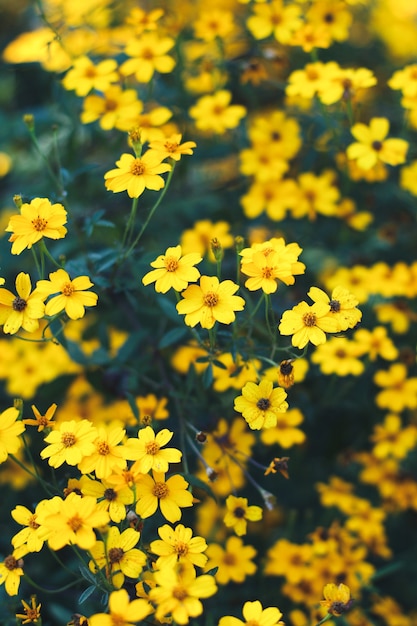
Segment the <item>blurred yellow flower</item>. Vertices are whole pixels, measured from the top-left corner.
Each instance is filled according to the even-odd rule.
[[[198,99],[196,104],[190,108],[189,113],[191,117],[195,120],[195,124],[198,129],[211,132],[217,134],[224,134],[227,130],[235,128],[238,126],[241,120],[246,114],[246,108],[241,105],[231,105],[232,93],[227,90],[220,90],[211,95],[205,95]]]
[[[146,617],[152,613],[152,606],[143,598],[134,599],[131,603],[128,592],[124,589],[111,592],[108,601],[109,613],[98,613],[94,614],[88,618],[88,626],[116,626],[134,626],[139,622],[143,621]]]
[[[348,586],[342,583],[338,585],[331,583],[325,585],[323,592],[325,600],[321,601],[320,604],[328,609],[328,613],[329,613],[335,616],[339,616],[350,609],[353,601],[350,597],[350,590]]]
[[[62,79],[62,83],[65,89],[70,90],[74,90],[78,96],[86,96],[90,91],[94,89],[101,92],[105,92],[111,84],[117,82],[119,78],[117,71],[117,62],[113,59],[107,59],[100,62],[96,65],[86,56],[82,56],[75,59],[72,67]]]
[[[20,449],[22,442],[19,436],[25,429],[24,421],[17,421],[19,417],[19,410],[13,406],[0,413],[0,463],[4,463],[6,460],[9,454],[15,454]]]
[[[346,152],[348,159],[355,160],[357,164],[361,169],[368,170],[375,166],[378,161],[395,166],[405,162],[409,145],[406,140],[395,138],[386,138],[389,131],[390,124],[387,118],[372,118],[368,126],[362,123],[355,124],[351,129],[351,133],[357,141],[349,145]]]
[[[129,76],[133,74],[139,83],[147,83],[151,81],[155,71],[161,73],[170,73],[175,66],[175,60],[166,53],[174,47],[175,40],[169,37],[165,37],[161,38],[153,32],[145,32],[139,36],[139,38],[130,40],[125,47],[125,53],[129,58],[121,65],[120,70],[124,76]]]

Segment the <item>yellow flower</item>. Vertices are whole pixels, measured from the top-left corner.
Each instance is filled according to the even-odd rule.
[[[206,570],[210,570],[214,568],[219,568],[214,577],[219,584],[226,585],[231,581],[241,583],[245,580],[248,575],[253,575],[256,571],[257,567],[252,560],[258,553],[252,545],[244,545],[242,540],[238,537],[232,536],[226,540],[225,549],[219,545],[214,543],[210,544],[207,550],[207,555],[209,559],[206,565]]]
[[[166,524],[158,528],[158,532],[160,539],[152,541],[150,545],[150,551],[158,556],[156,563],[158,569],[172,568],[178,563],[190,563],[199,567],[204,567],[207,561],[207,556],[202,554],[207,548],[207,543],[202,537],[196,536],[192,536],[193,532],[191,528],[187,528],[182,524],[178,524],[174,529]]]
[[[65,237],[67,230],[64,225],[67,221],[67,213],[63,206],[57,203],[53,204],[46,198],[35,198],[29,203],[23,203],[20,208],[20,215],[15,215],[10,218],[6,231],[13,233],[8,240],[13,243],[11,250],[11,254],[19,254],[26,248],[30,249],[32,245],[39,241],[44,237],[55,239],[59,239]]]
[[[125,577],[137,579],[145,566],[147,558],[145,553],[135,547],[139,541],[140,537],[140,533],[132,528],[128,528],[120,533],[119,529],[115,526],[111,526],[106,536],[105,541],[97,541],[90,551],[92,559],[89,563],[89,568],[93,573],[97,573],[97,567],[100,569],[106,568],[106,576],[113,585],[118,588],[122,587]]]
[[[121,474],[114,474],[107,480],[103,479],[100,481],[91,479],[86,476],[81,477],[79,489],[81,490],[82,495],[87,495],[95,497],[97,501],[97,507],[108,512],[111,520],[118,523],[126,518],[127,511],[126,507],[134,501],[134,491],[123,481],[117,481]],[[126,470],[115,470],[119,472],[128,471]]]
[[[144,33],[137,39],[133,39],[126,45],[125,52],[127,56],[131,57],[124,62],[119,69],[125,77],[134,74],[136,79],[140,83],[147,83],[151,81],[155,71],[161,73],[170,73],[173,69],[175,65],[175,60],[166,53],[174,47],[175,40],[168,37],[159,38],[155,33]]]
[[[19,416],[19,410],[13,406],[0,413],[0,463],[4,463],[6,460],[9,454],[15,454],[20,448],[22,444],[21,440],[19,436],[25,429],[25,424],[21,421],[17,421]]]
[[[387,329],[383,326],[375,326],[371,331],[362,327],[354,333],[354,341],[360,346],[362,353],[366,355],[371,361],[375,361],[378,356],[387,360],[395,360],[398,356],[398,350],[397,348],[387,333]]]
[[[64,501],[58,495],[46,502],[38,514],[37,521],[42,528],[42,535],[48,542],[49,547],[55,551],[67,545],[76,545],[85,550],[90,550],[96,542],[95,528],[104,527],[109,521],[109,516],[107,512],[97,508],[96,499],[89,496],[83,497],[72,491]]]
[[[198,129],[218,134],[223,134],[226,130],[234,128],[238,126],[241,120],[246,114],[246,108],[241,105],[230,105],[232,96],[231,92],[226,90],[220,90],[211,95],[202,96],[195,105],[190,108],[189,115],[195,120],[195,124]]]
[[[291,209],[292,216],[297,219],[307,217],[311,220],[315,220],[318,214],[329,216],[334,216],[338,214],[338,202],[340,199],[340,192],[335,183],[336,183],[334,172],[330,171],[326,171],[319,175],[316,175],[310,172],[306,172],[299,175],[297,180],[298,186],[298,197]]]
[[[119,445],[125,437],[126,431],[116,424],[111,424],[105,427],[97,427],[97,437],[94,442],[95,449],[93,453],[83,458],[78,464],[78,468],[82,474],[88,474],[95,472],[97,479],[106,478],[117,468],[124,469],[126,466],[126,449],[124,445]]]
[[[20,613],[16,613],[16,618],[22,620],[22,625],[32,623],[36,624],[41,617],[40,608],[41,610],[41,603],[37,604],[37,600],[35,595],[31,595],[31,603],[30,605],[22,599],[21,601],[23,606],[24,614]]]
[[[413,160],[410,164],[401,168],[400,173],[400,187],[410,192],[413,196],[417,196],[417,161]]]
[[[285,401],[287,394],[281,387],[273,388],[273,383],[268,380],[262,380],[258,385],[253,382],[249,382],[243,387],[241,396],[235,398],[234,407],[237,412],[240,412],[248,423],[250,428],[258,430],[275,426],[279,414],[286,411],[289,404]]]
[[[389,413],[385,418],[383,424],[377,424],[374,426],[373,433],[370,438],[374,445],[372,453],[377,459],[392,457],[402,459],[406,457],[409,451],[415,447],[417,440],[417,428],[412,424],[408,426],[404,427],[401,419],[399,415]]]
[[[3,324],[3,332],[9,334],[15,334],[21,327],[28,332],[35,332],[39,327],[39,319],[43,317],[45,312],[45,306],[41,294],[35,289],[31,294],[31,280],[29,274],[20,272],[16,278],[16,286],[17,296],[10,291],[4,288],[0,288],[0,319],[0,323]]]
[[[194,33],[196,38],[209,42],[215,41],[218,38],[223,39],[232,34],[235,29],[233,18],[233,13],[230,11],[213,8],[208,11],[203,11],[199,14],[199,18],[193,23]]]
[[[176,161],[179,161],[183,155],[193,155],[193,150],[196,146],[196,142],[190,141],[181,144],[182,135],[177,133],[172,135],[164,140],[155,140],[150,142],[149,148],[157,153],[161,160],[168,158],[168,157]]]
[[[128,592],[124,589],[120,589],[111,593],[109,597],[109,614],[105,613],[97,613],[88,618],[88,626],[134,626],[139,622],[143,621],[146,617],[152,613],[152,606],[145,600],[140,598],[130,601]]]
[[[264,39],[272,34],[279,43],[284,44],[289,44],[293,34],[302,24],[300,16],[300,7],[293,5],[284,6],[283,0],[272,0],[272,2],[263,4],[255,4],[254,9],[254,15],[248,18],[247,23],[248,28],[256,39]]]
[[[87,276],[81,276],[71,279],[68,273],[63,268],[49,274],[49,280],[41,280],[37,282],[36,291],[33,293],[40,294],[42,297],[53,296],[47,303],[45,309],[45,314],[51,316],[57,315],[64,310],[70,319],[75,320],[81,318],[85,315],[85,307],[95,306],[97,304],[98,294],[87,290],[94,285]]]
[[[317,0],[307,12],[306,16],[308,23],[312,25],[314,29],[320,30],[321,29],[328,33],[329,38],[338,41],[345,41],[349,35],[349,30],[352,20],[352,14],[346,7],[346,3],[339,0]]]
[[[349,375],[359,376],[363,373],[365,366],[359,358],[363,353],[360,345],[354,341],[352,341],[345,337],[335,337],[330,339],[325,343],[317,347],[311,357],[312,362],[318,364],[322,373],[327,375],[336,374],[341,377]]]
[[[269,445],[277,444],[283,448],[289,448],[296,444],[300,444],[304,442],[306,438],[305,433],[297,427],[303,422],[304,418],[302,413],[298,408],[294,408],[282,413],[278,414],[276,423],[274,427],[267,429],[261,431],[261,439],[264,444]]]
[[[182,291],[187,287],[189,282],[196,282],[200,276],[200,272],[193,266],[203,260],[199,253],[182,254],[181,246],[167,248],[165,255],[161,255],[149,265],[157,269],[155,269],[147,273],[142,279],[143,285],[148,285],[152,282],[155,282],[155,291],[161,293],[166,293],[172,288],[177,291]]]
[[[245,287],[251,291],[261,289],[264,293],[269,294],[274,293],[278,287],[278,279],[286,278],[291,276],[291,263],[276,252],[272,251],[266,255],[261,250],[253,253],[251,262],[245,262],[242,259],[241,272],[251,277],[245,281]]]
[[[55,429],[45,437],[45,442],[49,445],[41,451],[40,455],[42,459],[48,458],[49,465],[56,468],[65,463],[73,466],[78,465],[84,457],[91,455],[95,449],[94,443],[97,437],[97,431],[90,421],[84,420],[78,421],[73,420],[62,422],[55,426]]]
[[[104,130],[110,130],[114,128],[123,131],[129,131],[134,125],[134,121],[141,113],[143,108],[143,104],[137,97],[136,89],[128,89],[123,91],[119,85],[111,85],[102,95],[94,94],[87,96],[84,101],[81,116],[81,123],[86,124],[99,120],[100,127]]]
[[[181,573],[177,573],[174,569],[165,568],[154,573],[154,580],[157,586],[151,589],[149,593],[150,600],[157,605],[155,613],[156,619],[162,622],[167,616],[171,616],[174,622],[181,625],[188,624],[190,617],[197,617],[203,613],[203,606],[199,598],[206,598],[216,594],[217,588],[214,577],[210,575],[197,576],[194,567],[190,566],[182,569]]]
[[[136,398],[136,402],[139,412],[141,424],[149,425],[149,422],[153,420],[163,420],[169,418],[169,413],[166,408],[167,398],[163,397],[158,399],[154,394],[149,394],[146,396],[139,396]]]
[[[384,388],[376,396],[375,400],[377,405],[381,408],[390,410],[398,414],[406,408],[413,409],[417,408],[417,377],[407,378],[407,367],[402,363],[395,363],[387,370],[380,370],[375,373],[374,377],[374,381],[378,386]]]
[[[149,475],[144,475],[136,482],[136,492],[137,498],[136,513],[143,518],[147,518],[153,515],[159,506],[162,514],[166,519],[172,523],[181,519],[181,508],[193,506],[193,497],[190,491],[187,490],[188,484],[182,476],[178,475],[174,475],[165,480],[165,474],[153,471],[153,478]]]
[[[54,424],[53,419],[57,406],[54,402],[48,409],[44,415],[41,414],[34,404],[31,406],[32,410],[35,416],[35,419],[26,419],[22,420],[25,425],[36,426],[38,427],[38,432],[42,432],[46,428],[51,428]]]
[[[78,96],[85,96],[93,89],[101,92],[106,91],[111,84],[117,82],[119,78],[117,71],[117,62],[113,59],[107,59],[95,65],[87,56],[81,56],[76,58],[71,69],[67,73],[61,82],[66,90],[74,90]]]
[[[200,323],[203,328],[211,329],[217,321],[221,323],[228,324],[232,323],[235,319],[235,311],[239,311],[243,310],[245,302],[243,298],[233,295],[240,287],[230,280],[219,282],[218,277],[201,276],[200,281],[200,285],[191,285],[182,293],[183,299],[176,306],[178,312],[185,315],[185,323],[189,326],[193,327]]]
[[[145,474],[152,470],[162,473],[166,473],[169,467],[169,463],[179,463],[181,459],[182,455],[181,451],[175,448],[163,448],[172,438],[174,433],[166,429],[161,429],[156,435],[151,426],[147,426],[139,430],[137,438],[129,438],[126,443],[127,454],[129,459],[136,460],[131,469]]]
[[[191,253],[198,253],[203,257],[208,251],[211,262],[215,260],[211,248],[211,243],[215,238],[220,244],[222,249],[231,248],[234,244],[234,239],[230,232],[230,226],[226,221],[221,221],[213,223],[209,220],[199,220],[194,224],[192,229],[185,230],[181,238],[181,247],[184,254]]]
[[[353,601],[350,597],[350,588],[342,583],[338,585],[331,583],[325,585],[323,592],[325,600],[321,601],[320,604],[328,609],[328,613],[329,613],[335,616],[339,616],[350,609]]]
[[[304,300],[292,309],[283,313],[278,329],[282,335],[293,335],[291,344],[301,349],[305,347],[309,341],[315,345],[318,345],[326,341],[326,332],[338,332],[340,328],[337,320],[329,316],[330,308],[329,304],[322,302],[317,302],[310,306]]]
[[[239,536],[246,535],[247,521],[259,521],[262,517],[262,508],[254,505],[248,507],[248,502],[247,498],[237,497],[230,495],[226,500],[227,513],[226,514],[223,521],[227,527],[233,528],[234,532]]]
[[[346,152],[348,159],[356,160],[357,166],[364,170],[369,170],[380,161],[393,166],[406,162],[406,156],[409,144],[405,140],[396,138],[386,139],[389,131],[389,121],[385,118],[372,118],[370,122],[369,126],[361,123],[355,124],[351,129],[351,133],[357,141],[349,145]]]
[[[4,561],[0,563],[0,585],[4,583],[6,592],[10,596],[17,595],[20,583],[20,579],[24,574],[22,567],[24,562],[20,559],[16,559],[15,555],[9,555],[5,557]]]
[[[257,600],[252,602],[248,601],[243,606],[242,612],[245,621],[231,616],[224,616],[219,621],[218,626],[284,626],[284,622],[281,621],[282,613],[277,607],[268,607],[264,609],[260,601]]]
[[[120,160],[116,161],[117,169],[112,169],[104,174],[106,188],[114,193],[126,191],[131,198],[137,198],[147,189],[157,191],[163,188],[165,184],[164,179],[159,175],[171,170],[171,166],[165,163],[161,163],[159,155],[154,151],[147,150],[140,158],[127,153],[122,154]]]
[[[27,508],[21,505],[16,506],[11,512],[11,515],[16,522],[24,527],[13,536],[12,540],[12,544],[16,554],[23,556],[28,553],[39,552],[43,546],[44,542],[44,539],[40,530],[40,526],[37,520],[38,514],[43,505],[41,501],[37,506],[34,513]]]

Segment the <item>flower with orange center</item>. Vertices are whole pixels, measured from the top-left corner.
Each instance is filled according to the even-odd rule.
[[[84,125],[99,120],[100,127],[104,130],[110,130],[114,128],[126,132],[131,129],[134,124],[135,119],[142,113],[143,107],[143,103],[138,99],[136,90],[132,89],[122,90],[119,85],[112,85],[102,94],[93,94],[86,97],[83,104],[83,110],[81,114],[81,121]]]
[[[185,315],[185,323],[189,326],[193,327],[200,323],[203,328],[211,329],[216,322],[227,324],[232,323],[235,319],[235,311],[239,311],[243,310],[245,303],[244,299],[239,296],[234,295],[239,288],[233,281],[227,280],[220,282],[217,277],[201,276],[199,285],[191,285],[182,293],[183,299],[176,306],[178,312]]]
[[[204,567],[207,561],[207,556],[203,553],[207,548],[207,543],[202,537],[194,536],[191,528],[187,528],[182,524],[178,524],[174,529],[166,524],[158,528],[159,540],[152,541],[150,545],[150,551],[158,556],[156,563],[157,568],[162,569],[167,567],[172,568],[178,563],[190,563],[199,567]]]
[[[155,281],[155,291],[161,293],[166,293],[172,288],[179,292],[183,291],[187,287],[189,282],[196,282],[200,276],[199,270],[193,266],[202,261],[202,257],[197,253],[190,253],[183,255],[180,245],[166,249],[165,255],[161,255],[154,261],[150,265],[156,269],[149,272],[142,278],[142,282],[145,286]]]
[[[133,471],[138,471],[144,474],[148,473],[151,469],[155,471],[165,473],[168,471],[169,463],[179,463],[181,459],[182,455],[181,451],[175,448],[166,448],[162,449],[172,438],[174,433],[167,429],[163,429],[156,434],[150,425],[138,431],[138,438],[129,438],[126,443],[127,454],[129,459],[134,460]]]
[[[130,601],[128,592],[124,589],[120,589],[111,593],[108,600],[109,613],[97,613],[88,618],[85,624],[89,626],[134,626],[138,623],[143,621],[152,611],[152,607],[146,600],[141,598]]]
[[[86,96],[90,91],[94,89],[100,92],[106,91],[111,84],[117,82],[119,78],[117,71],[117,62],[113,59],[107,59],[95,65],[87,56],[81,56],[76,58],[71,69],[67,73],[61,82],[66,90],[74,90],[78,96]]]
[[[388,134],[390,125],[388,119],[384,118],[372,118],[368,126],[362,123],[358,123],[352,126],[351,133],[357,141],[349,145],[346,152],[348,159],[355,160],[359,168],[364,170],[368,170],[375,166],[379,161],[394,166],[405,162],[409,145],[407,141],[397,138],[386,138]]]
[[[38,427],[38,432],[42,432],[46,428],[51,428],[54,424],[53,417],[57,408],[57,406],[54,402],[48,409],[44,415],[41,414],[34,404],[31,406],[32,410],[35,416],[35,419],[26,419],[22,420],[24,424]]]
[[[149,147],[151,150],[156,151],[161,159],[171,158],[176,161],[180,160],[182,155],[193,155],[193,150],[196,146],[196,142],[190,141],[181,144],[182,135],[177,133],[172,135],[164,140],[155,140],[150,142]]]
[[[241,583],[245,580],[248,575],[253,575],[257,569],[257,565],[251,560],[256,556],[257,552],[253,546],[249,545],[244,545],[242,539],[231,535],[226,541],[224,549],[221,545],[213,543],[208,546],[207,553],[209,559],[206,565],[206,570],[209,571],[214,568],[218,568],[215,577],[216,581],[222,585],[226,585],[231,581]]]
[[[16,278],[16,289],[17,295],[4,288],[0,288],[0,324],[3,324],[3,332],[9,334],[14,334],[22,328],[30,333],[33,332],[39,328],[39,319],[43,317],[45,312],[45,307],[42,296],[36,289],[31,293],[32,286],[29,274],[20,272]]]
[[[95,306],[97,304],[98,294],[87,290],[94,285],[87,276],[81,276],[71,279],[68,273],[64,269],[59,269],[49,275],[49,280],[41,280],[37,282],[36,289],[34,293],[39,294],[43,297],[53,296],[47,303],[45,307],[45,315],[53,316],[65,311],[69,318],[73,320],[79,319],[85,315],[85,307]]]
[[[79,464],[84,457],[93,454],[95,447],[94,443],[97,437],[97,431],[90,421],[84,420],[78,421],[72,420],[62,422],[51,432],[45,437],[45,442],[49,445],[41,451],[41,458],[44,459],[48,458],[49,465],[56,468],[65,463],[73,466]]]
[[[173,69],[175,65],[175,60],[166,53],[173,48],[175,43],[174,39],[167,37],[160,37],[154,33],[143,33],[139,38],[130,40],[126,46],[125,51],[126,55],[131,58],[127,59],[121,66],[120,71],[125,76],[135,75],[136,80],[140,83],[150,83],[155,71],[161,73],[170,73]]]
[[[0,585],[4,583],[6,593],[10,596],[17,595],[20,583],[20,579],[24,574],[22,567],[23,565],[23,561],[16,558],[13,554],[5,557],[4,561],[0,563]]]
[[[24,613],[16,613],[16,618],[22,620],[22,625],[32,623],[36,624],[40,619],[41,615],[40,611],[41,607],[41,603],[37,604],[37,600],[35,595],[31,595],[31,603],[30,605],[23,600],[21,600],[23,607]]]
[[[136,485],[136,494],[137,498],[136,513],[143,518],[147,518],[153,515],[159,506],[162,514],[166,519],[172,523],[178,521],[181,517],[181,508],[193,506],[193,497],[191,493],[188,489],[189,485],[181,475],[174,475],[165,480],[165,474],[153,471],[153,478],[149,475],[143,475]]]
[[[213,94],[202,96],[195,105],[191,107],[189,111],[190,117],[194,119],[196,127],[201,130],[217,134],[224,134],[226,130],[236,128],[247,112],[245,107],[241,105],[230,105],[232,96],[231,92],[226,90],[220,90]]]
[[[278,329],[282,335],[293,335],[291,344],[301,349],[305,347],[308,342],[318,345],[326,341],[326,332],[338,332],[340,328],[338,321],[334,318],[329,316],[330,309],[330,305],[323,302],[317,302],[310,306],[304,300],[290,310],[285,311],[282,316]]]
[[[106,478],[113,472],[116,467],[122,469],[126,468],[126,448],[121,443],[126,433],[124,429],[117,425],[113,424],[105,427],[98,427],[97,432],[97,437],[94,442],[95,450],[92,454],[84,457],[78,465],[80,472],[84,474],[88,474],[95,472],[97,479]]]
[[[116,161],[117,169],[112,169],[104,174],[106,188],[114,193],[126,191],[131,198],[137,198],[147,189],[157,191],[163,188],[165,184],[164,179],[159,175],[171,170],[171,165],[165,163],[161,163],[161,157],[154,151],[147,150],[140,158],[127,153],[122,154],[120,159]]]
[[[65,500],[57,496],[45,502],[37,517],[37,521],[42,529],[42,535],[48,542],[49,547],[54,551],[71,544],[79,546],[82,550],[90,550],[96,542],[95,528],[104,527],[109,521],[109,515],[106,511],[98,509],[95,498],[88,496],[83,497],[72,491]]]
[[[11,254],[20,254],[25,248],[30,249],[32,245],[39,241],[44,237],[52,239],[60,239],[66,236],[67,230],[64,225],[67,221],[67,213],[63,206],[57,203],[53,204],[46,198],[35,198],[29,203],[23,203],[20,208],[20,215],[14,215],[10,217],[9,224],[5,230],[12,233],[8,241],[12,242]]]

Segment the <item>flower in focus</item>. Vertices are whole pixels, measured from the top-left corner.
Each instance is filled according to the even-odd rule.
[[[134,626],[139,622],[143,621],[146,617],[152,613],[152,607],[146,600],[141,598],[130,601],[128,592],[124,589],[114,591],[110,594],[108,603],[109,607],[109,614],[105,613],[97,613],[88,618],[88,626]]]
[[[89,568],[93,573],[97,573],[97,568],[101,569],[106,568],[106,576],[116,588],[121,588],[126,577],[134,579],[138,578],[143,569],[147,559],[146,554],[135,547],[140,539],[140,533],[132,528],[128,528],[122,532],[115,526],[111,526],[109,529],[104,541],[97,541],[90,551],[92,558],[89,564]]]
[[[157,472],[166,473],[169,467],[169,463],[179,463],[181,459],[182,455],[181,451],[175,448],[163,448],[172,438],[174,433],[165,428],[155,433],[151,426],[147,426],[139,430],[137,438],[129,438],[126,443],[128,458],[135,461],[134,465],[131,469],[136,470],[144,474],[152,470]]]
[[[20,613],[16,613],[16,618],[22,620],[22,625],[27,624],[34,623],[36,624],[41,617],[40,608],[41,610],[41,603],[37,604],[37,600],[35,595],[32,595],[30,605],[22,599],[21,602],[23,606],[24,614]]]
[[[111,520],[118,523],[126,518],[127,511],[126,507],[132,503],[134,499],[134,492],[132,488],[134,481],[133,479],[130,487],[123,479],[124,472],[129,472],[131,479],[135,478],[134,474],[128,470],[115,468],[115,474],[110,475],[108,480],[104,479],[100,480],[94,480],[84,475],[80,481],[80,489],[83,496],[87,495],[95,497],[97,501],[97,507],[101,510],[108,511]]]
[[[207,556],[202,554],[207,548],[207,543],[202,537],[196,536],[192,536],[193,532],[191,528],[187,528],[182,524],[178,524],[174,529],[166,524],[158,528],[158,532],[160,539],[152,541],[150,545],[150,551],[159,556],[155,564],[159,569],[168,568],[173,568],[178,563],[188,562],[199,567],[204,567],[207,561]]]
[[[44,441],[49,445],[41,451],[40,455],[42,459],[48,458],[49,465],[56,468],[61,466],[64,463],[74,466],[79,464],[83,458],[94,453],[95,447],[94,443],[97,437],[97,431],[90,421],[84,420],[78,421],[72,420],[62,422],[56,425],[55,429],[46,436]]]
[[[35,332],[39,327],[39,319],[43,317],[45,312],[45,306],[41,295],[36,289],[31,293],[32,284],[29,274],[20,272],[16,278],[16,287],[17,295],[4,288],[0,288],[0,320],[0,324],[3,324],[3,332],[9,334],[15,334],[21,327],[28,332]]]
[[[235,319],[235,311],[239,311],[243,310],[245,302],[243,298],[234,295],[239,288],[233,281],[227,280],[220,282],[217,277],[201,276],[200,281],[200,285],[191,285],[182,293],[183,299],[176,306],[178,312],[185,315],[185,323],[189,326],[193,327],[200,323],[203,328],[211,329],[217,321],[221,323],[228,324],[232,323]]]
[[[162,514],[166,519],[172,523],[178,521],[181,517],[181,508],[186,507],[191,507],[193,504],[193,497],[190,491],[188,491],[188,483],[181,475],[174,475],[165,480],[165,474],[153,471],[153,477],[147,474],[142,476],[136,483],[136,492],[137,498],[136,513],[143,518],[147,518],[153,515],[159,506]]]
[[[216,582],[213,576],[209,575],[205,575],[197,576],[193,566],[183,568],[181,572],[177,572],[173,569],[165,569],[154,572],[154,579],[156,586],[150,590],[149,595],[151,601],[157,605],[155,616],[157,620],[163,622],[165,617],[170,616],[174,622],[181,625],[188,624],[190,617],[196,617],[202,614],[204,608],[199,598],[207,598],[215,594],[217,590]]]
[[[360,321],[362,317],[361,311],[357,309],[358,301],[355,296],[351,294],[348,290],[343,287],[337,286],[332,292],[331,298],[325,292],[316,287],[311,287],[308,293],[309,297],[315,302],[320,302],[330,305],[330,310],[329,315],[337,320],[339,325],[339,329],[343,331],[349,328],[354,328]]]
[[[219,568],[214,577],[220,585],[226,585],[231,581],[241,583],[245,580],[248,575],[252,575],[256,572],[257,566],[252,560],[258,553],[252,545],[244,545],[242,540],[238,537],[232,536],[227,539],[224,548],[218,544],[213,543],[209,545],[206,553],[209,558],[205,569],[209,571],[214,568]]]
[[[87,276],[81,276],[71,279],[68,273],[64,269],[59,269],[49,275],[49,280],[41,280],[37,282],[36,291],[33,293],[40,294],[45,298],[50,295],[54,296],[47,303],[45,307],[45,314],[51,316],[57,315],[64,310],[70,319],[74,320],[82,318],[85,314],[85,307],[95,306],[97,304],[98,294],[87,290],[94,285]]]
[[[42,501],[37,505],[34,513],[27,508],[21,505],[16,506],[11,512],[11,516],[16,522],[24,527],[13,536],[12,543],[16,556],[21,557],[28,553],[39,552],[44,544],[44,540],[40,526],[37,521],[37,516],[43,505]]]
[[[200,276],[200,271],[193,266],[202,261],[202,257],[197,253],[182,254],[181,245],[167,249],[164,255],[160,255],[157,259],[149,264],[156,269],[147,273],[142,279],[143,285],[148,285],[155,281],[155,291],[161,293],[165,293],[172,288],[179,292],[183,291],[187,287],[189,282],[196,282]]]
[[[35,416],[35,419],[26,419],[22,420],[25,425],[33,426],[37,426],[38,432],[42,431],[46,428],[51,428],[54,424],[53,419],[57,406],[54,402],[48,409],[44,415],[41,414],[34,404],[31,406],[32,410]]]
[[[315,345],[318,345],[326,341],[326,332],[338,332],[340,328],[337,320],[329,316],[330,309],[330,305],[323,302],[317,302],[310,306],[304,300],[291,309],[283,313],[278,329],[282,335],[293,335],[291,344],[301,349],[305,347],[309,341]]]
[[[127,153],[122,154],[120,160],[116,161],[117,169],[112,169],[104,174],[106,188],[114,193],[126,191],[131,198],[137,198],[147,189],[157,191],[163,188],[165,184],[164,179],[159,175],[171,170],[171,165],[162,162],[157,152],[148,150],[140,158]]]
[[[247,521],[259,521],[262,517],[262,508],[258,506],[248,506],[248,498],[238,497],[231,495],[226,500],[227,512],[223,520],[226,526],[233,528],[234,532],[239,536],[246,535]]]
[[[252,602],[250,601],[244,603],[242,611],[243,615],[245,621],[232,616],[224,616],[219,621],[218,626],[284,626],[284,622],[281,621],[282,613],[277,607],[268,607],[263,609],[261,602],[257,600]]]
[[[329,613],[335,616],[339,616],[351,608],[353,601],[350,597],[350,588],[342,583],[338,585],[331,583],[324,585],[323,594],[325,599],[320,602],[321,605],[327,608]]]
[[[14,407],[10,407],[0,414],[0,463],[4,463],[6,460],[9,454],[15,454],[20,449],[22,442],[19,436],[25,429],[25,424],[21,421],[17,421],[20,413],[18,409]]]
[[[149,148],[157,153],[161,160],[168,158],[171,158],[176,161],[179,161],[183,155],[193,155],[193,150],[196,146],[196,142],[190,141],[181,144],[182,135],[177,133],[172,135],[164,140],[155,140],[150,142]]]
[[[76,58],[71,69],[70,69],[62,80],[63,87],[68,90],[74,90],[78,96],[85,96],[93,89],[102,92],[106,91],[112,83],[118,82],[119,77],[117,71],[117,62],[113,59],[107,59],[95,65],[87,56],[81,56]]]
[[[11,254],[19,254],[26,248],[30,249],[32,245],[39,241],[44,237],[55,239],[60,239],[66,236],[67,230],[64,225],[67,221],[67,213],[62,204],[57,203],[53,204],[46,198],[35,198],[29,203],[23,203],[20,208],[20,215],[14,215],[10,217],[9,224],[5,230],[12,233],[8,241],[12,242]]]
[[[4,561],[0,563],[0,585],[5,584],[6,593],[10,596],[17,595],[20,583],[20,579],[24,574],[22,567],[24,561],[17,559],[13,554],[5,557]]]
[[[394,166],[405,162],[409,143],[402,139],[394,138],[386,139],[389,131],[389,121],[385,118],[372,118],[368,126],[362,123],[358,123],[352,126],[351,133],[357,141],[349,145],[347,149],[347,155],[348,159],[355,160],[361,169],[368,170],[375,166],[378,161]]]
[[[218,134],[223,134],[227,130],[232,129],[238,126],[241,120],[246,114],[246,108],[241,105],[230,105],[232,96],[231,92],[226,90],[220,90],[211,95],[202,96],[195,105],[190,108],[189,115],[195,120],[195,124],[197,128],[204,131],[209,131]]]
[[[273,383],[268,380],[263,380],[258,384],[253,382],[249,382],[243,387],[241,396],[235,398],[234,404],[234,408],[237,412],[242,413],[250,428],[258,430],[275,426],[279,414],[286,411],[289,404],[285,401],[287,394],[281,387],[273,388]]]
[[[117,468],[124,469],[126,466],[126,450],[123,445],[119,445],[125,437],[126,431],[116,424],[112,424],[105,427],[97,427],[97,437],[94,442],[95,449],[93,453],[82,458],[78,465],[80,472],[84,474],[88,474],[95,472],[97,479],[106,478]]]
[[[98,509],[95,498],[88,496],[83,497],[72,491],[64,501],[58,495],[45,502],[37,517],[37,521],[42,528],[42,535],[48,542],[49,547],[55,551],[72,544],[78,546],[84,550],[89,550],[96,544],[96,537],[94,529],[105,526],[109,521],[109,515],[106,511]]]

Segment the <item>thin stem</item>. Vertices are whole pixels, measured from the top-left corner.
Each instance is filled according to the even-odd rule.
[[[49,251],[44,240],[42,239],[40,243],[41,243],[41,252],[43,252],[54,265],[60,269],[62,269],[62,265],[57,262],[53,257]]]
[[[50,496],[55,496],[56,494],[50,487],[50,486],[47,482],[43,480],[36,470],[36,468],[34,473],[14,455],[9,453],[9,457],[26,472],[41,483],[46,493]],[[37,467],[34,465],[35,468]]]
[[[48,589],[41,586],[36,583],[24,572],[24,577],[30,585],[36,589],[45,593],[53,594],[60,593],[76,585],[79,585],[82,580],[81,578],[77,578],[77,580],[71,582],[64,586],[57,589]]]
[[[36,251],[34,247],[32,247],[31,250],[35,265],[40,279],[43,279],[43,275],[41,269],[41,265],[40,267],[39,262],[37,256]]]
[[[133,227],[135,222],[139,198],[133,198],[131,210],[126,226],[122,241],[122,251],[126,245],[128,245],[130,241],[133,230]]]

